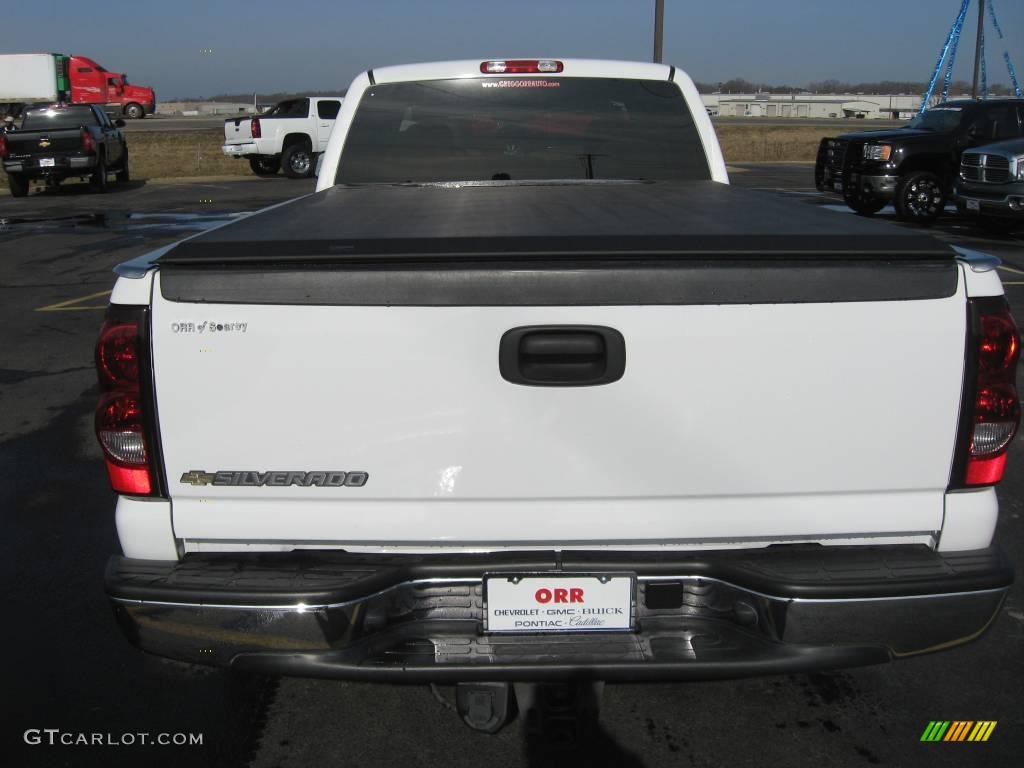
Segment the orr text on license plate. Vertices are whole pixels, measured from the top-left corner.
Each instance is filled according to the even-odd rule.
[[[633,627],[635,592],[635,577],[631,574],[593,574],[578,575],[557,573],[549,575],[539,574],[521,575],[517,574],[487,575],[484,581],[487,632],[530,632],[630,631]]]

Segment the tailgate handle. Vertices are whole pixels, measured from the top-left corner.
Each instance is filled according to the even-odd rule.
[[[599,326],[554,325],[550,326],[526,326],[512,329],[503,334],[499,347],[499,369],[503,378],[512,383],[531,386],[591,386],[611,383],[623,377],[625,366],[625,343],[622,334],[615,329]]]

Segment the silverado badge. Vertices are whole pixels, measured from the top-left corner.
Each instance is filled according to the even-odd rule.
[[[368,473],[363,471],[265,471],[227,471],[205,472],[198,469],[182,473],[180,483],[199,486],[282,487],[290,486],[311,487],[363,487],[368,479]]]

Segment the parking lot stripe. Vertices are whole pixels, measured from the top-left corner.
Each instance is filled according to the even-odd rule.
[[[80,303],[101,297],[109,296],[113,290],[106,290],[38,308],[33,311],[40,312],[71,311],[85,311],[104,310],[108,307],[105,305],[99,306],[95,305],[77,306]]]
[[[1004,265],[1000,265],[996,268],[1017,274],[1024,275],[1024,271],[1011,267]]]

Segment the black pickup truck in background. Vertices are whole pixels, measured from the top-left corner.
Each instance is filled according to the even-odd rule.
[[[889,130],[859,132],[821,139],[815,169],[815,181],[817,190],[839,192],[849,207],[862,215],[872,215],[892,201],[900,219],[928,224],[941,214],[951,195],[963,152],[969,148],[1024,136],[1024,100],[980,100],[948,101],[919,115],[905,127]]]
[[[68,178],[87,178],[95,191],[106,192],[108,173],[115,172],[119,183],[130,179],[127,141],[121,129],[125,123],[119,119],[113,122],[97,105],[58,105],[25,110],[20,127],[0,136],[0,155],[12,195],[20,198],[28,194],[30,181],[43,180],[51,187]]]

